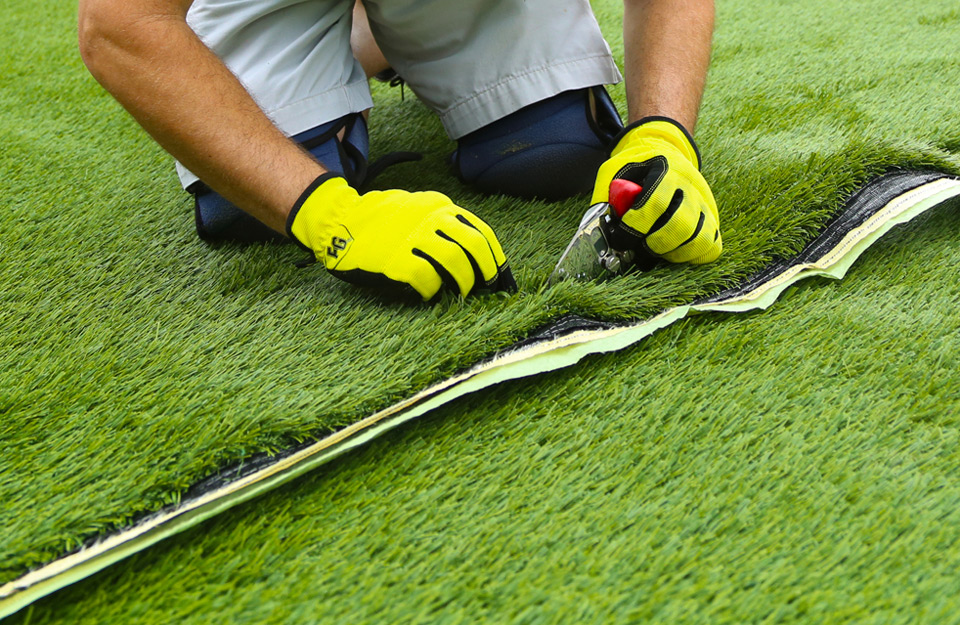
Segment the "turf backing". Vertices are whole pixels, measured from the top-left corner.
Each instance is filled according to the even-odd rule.
[[[950,623],[957,622],[960,554],[960,432],[956,416],[960,410],[960,318],[952,312],[960,292],[951,268],[960,262],[957,204],[892,234],[865,255],[842,283],[813,281],[797,288],[765,314],[703,315],[680,323],[621,353],[587,359],[584,365],[466,397],[300,480],[37,603],[10,622],[36,624],[125,622],[338,623]]]
[[[459,186],[446,172],[443,161],[452,146],[421,106],[380,88],[374,129],[375,151],[420,148],[428,155],[422,164],[400,166],[384,175],[382,185],[442,190],[495,225],[522,285],[518,296],[445,300],[432,308],[391,302],[338,283],[315,269],[299,271],[290,266],[301,254],[287,246],[207,247],[194,239],[188,202],[177,190],[169,161],[83,72],[75,48],[72,4],[15,1],[0,19],[0,32],[17,54],[0,58],[0,130],[5,138],[0,189],[10,205],[0,216],[0,329],[0,583],[143,511],[156,509],[220,466],[336,428],[394,402],[515,340],[532,328],[569,311],[612,319],[630,319],[719,290],[776,258],[794,252],[822,226],[849,191],[891,166],[957,171],[960,130],[953,110],[957,81],[943,81],[943,72],[959,69],[953,45],[957,16],[936,2],[831,4],[722,2],[710,81],[697,136],[706,158],[705,170],[721,205],[726,251],[720,262],[702,269],[671,268],[602,285],[542,285],[584,207],[580,201],[552,204],[480,197]],[[616,3],[596,2],[609,38],[616,40]],[[788,357],[797,347],[787,343],[778,350]]]

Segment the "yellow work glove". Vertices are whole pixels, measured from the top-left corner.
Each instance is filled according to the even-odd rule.
[[[516,290],[516,285],[498,240],[489,226],[469,212],[457,206],[447,196],[434,192],[412,193],[400,190],[375,191],[360,195],[341,177],[326,173],[308,187],[289,214],[287,221],[287,234],[308,250],[335,276],[350,283],[395,291],[411,287],[426,301],[434,297],[444,284],[464,296],[475,290]]]
[[[620,220],[621,229],[638,240],[640,247],[671,262],[700,264],[715,261],[723,250],[716,202],[706,181],[700,173],[700,156],[692,138],[679,123],[664,117],[648,117],[625,128],[606,162],[599,168],[591,203],[609,202],[610,186],[613,179],[624,179],[639,185],[642,189]]]

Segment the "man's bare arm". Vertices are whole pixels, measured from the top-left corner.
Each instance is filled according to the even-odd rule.
[[[678,121],[692,133],[695,125],[704,88],[709,61],[714,21],[714,0],[624,0],[624,20],[625,72],[628,107],[628,121],[635,121],[646,116],[657,115],[669,117]]]
[[[79,39],[82,58],[94,77],[124,106],[158,143],[219,193],[275,230],[283,233],[286,215],[306,186],[326,170],[275,127],[228,68],[203,44],[186,23],[186,14],[192,0],[79,0]]]

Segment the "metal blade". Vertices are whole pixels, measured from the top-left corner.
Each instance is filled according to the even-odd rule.
[[[601,226],[603,217],[607,214],[609,207],[608,203],[599,203],[590,207],[581,221],[576,234],[561,256],[554,270],[548,278],[548,284],[554,284],[564,279],[595,280],[608,271],[602,261],[608,256],[609,247]]]

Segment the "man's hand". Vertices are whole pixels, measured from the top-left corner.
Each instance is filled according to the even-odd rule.
[[[591,203],[607,202],[612,179],[625,179],[640,185],[642,190],[622,218],[621,228],[654,254],[674,263],[688,262],[698,264],[712,262],[721,254],[722,246],[716,202],[708,185],[699,170],[700,156],[691,137],[677,122],[663,117],[652,117],[628,126],[614,148],[610,157],[599,169]]]
[[[471,213],[457,206],[446,196],[437,192],[375,191],[360,195],[341,178],[328,174],[318,178],[303,194],[291,212],[287,222],[287,233],[316,256],[334,276],[351,283],[394,290],[405,285],[413,288],[427,302],[445,285],[465,296],[476,289],[501,290],[516,290],[516,285],[498,240],[490,227]]]

